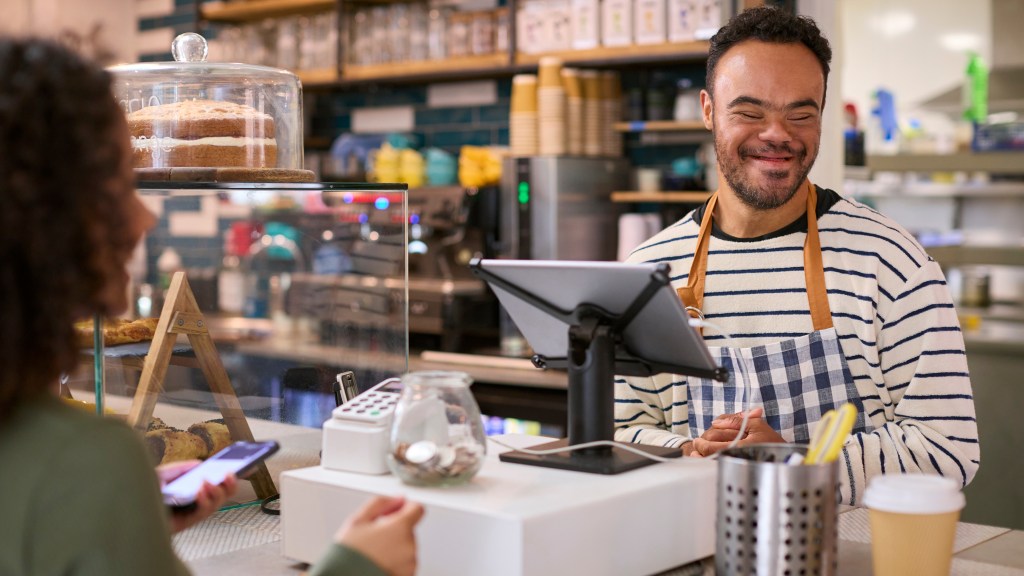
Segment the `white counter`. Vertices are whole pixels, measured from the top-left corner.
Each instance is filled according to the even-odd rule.
[[[401,494],[424,505],[427,513],[417,530],[421,576],[442,575],[536,576],[578,574],[617,576],[660,572],[713,554],[715,510],[716,462],[690,459],[661,463],[618,475],[605,476],[500,462],[496,453],[505,450],[489,442],[489,454],[479,474],[467,485],[445,488],[420,488],[404,485],[394,475],[374,476],[333,471],[318,467],[289,471],[281,475],[283,552],[286,557],[312,563],[327,549],[340,522],[371,494]],[[547,440],[539,437],[504,436],[522,446]]]

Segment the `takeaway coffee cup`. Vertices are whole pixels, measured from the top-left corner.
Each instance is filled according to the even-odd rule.
[[[912,574],[923,576],[947,576],[950,571],[956,526],[965,500],[958,484],[953,480],[933,475],[916,474],[880,475],[872,479],[865,493],[864,503],[869,509],[874,576],[901,576]]]

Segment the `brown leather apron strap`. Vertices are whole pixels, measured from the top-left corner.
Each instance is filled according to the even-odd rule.
[[[805,281],[809,307],[813,325],[815,331],[825,330],[833,327],[833,323],[827,294],[816,214],[817,203],[815,186],[808,181],[807,209],[808,227],[803,253],[804,257]]]
[[[803,252],[804,256],[805,282],[812,322],[815,332],[833,327],[832,318],[828,301],[816,215],[816,190],[813,184],[807,181],[807,226],[808,230]],[[697,238],[697,243],[686,286],[677,288],[677,293],[685,306],[700,312],[689,311],[695,317],[702,313],[703,298],[711,231],[712,216],[717,198],[717,192],[711,196],[707,205]]]
[[[702,312],[703,296],[708,253],[711,235],[712,214],[717,200],[717,191],[711,197],[706,207],[703,220],[698,233],[697,243],[688,278],[687,285],[677,289],[677,293],[681,299],[685,307],[694,309]],[[699,314],[691,310],[690,315],[696,318]]]

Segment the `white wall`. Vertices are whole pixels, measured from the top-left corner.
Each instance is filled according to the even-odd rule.
[[[0,34],[17,34],[22,33],[29,28],[31,16],[31,0],[2,0],[3,6],[3,15],[0,19]]]
[[[838,190],[842,187],[844,159],[843,135],[843,88],[843,76],[841,72],[844,60],[843,34],[841,14],[832,0],[798,0],[797,13],[814,19],[818,26],[829,40],[833,50],[833,55],[828,82],[823,120],[820,152],[809,177],[812,182],[824,187]]]
[[[85,38],[93,32],[97,23],[101,26],[99,34],[95,37],[101,45],[113,53],[113,59],[117,61],[135,61],[137,20],[135,0],[0,0],[3,4],[3,16],[0,20],[0,33],[26,34],[53,37],[70,34]]]
[[[843,98],[856,104],[862,121],[869,116],[871,104],[871,93],[880,86],[894,91],[898,108],[906,109],[962,83],[966,66],[965,46],[970,46],[992,65],[992,0],[839,0],[836,4],[841,13],[844,66],[842,70]]]

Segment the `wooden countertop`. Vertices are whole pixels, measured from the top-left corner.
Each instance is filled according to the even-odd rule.
[[[348,367],[364,367],[385,368],[398,373],[423,370],[458,370],[466,372],[476,381],[493,384],[555,389],[565,389],[567,385],[567,373],[562,371],[536,369],[529,360],[490,356],[433,352],[414,353],[410,357],[407,365],[402,355],[332,346],[277,337],[271,337],[266,339],[235,343],[235,351],[251,355]]]

